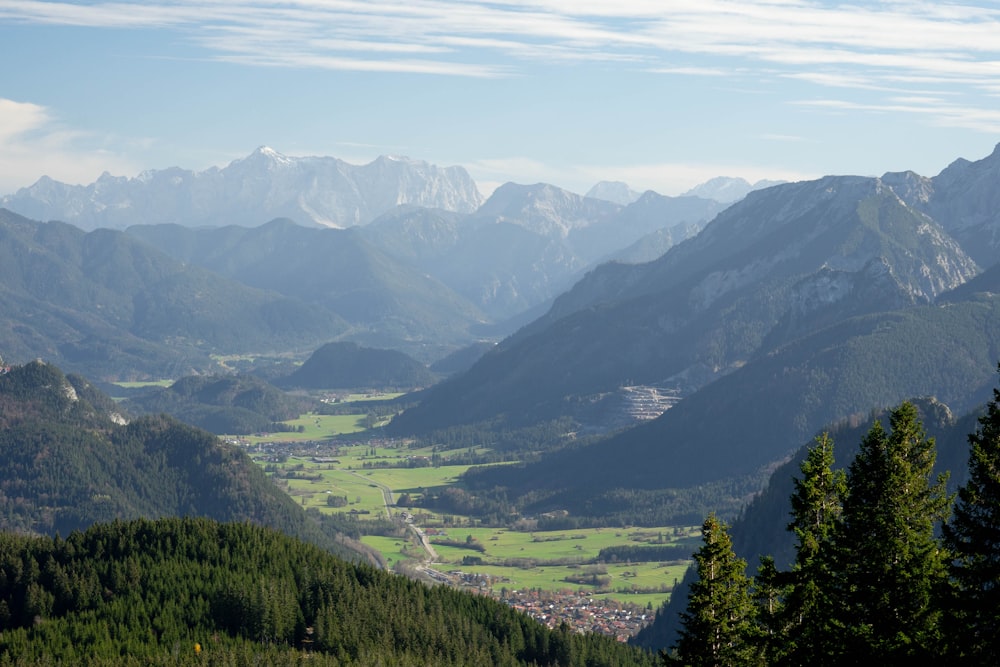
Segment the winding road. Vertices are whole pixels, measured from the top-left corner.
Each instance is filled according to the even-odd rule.
[[[389,487],[373,479],[358,472],[352,472],[353,475],[365,480],[370,484],[373,484],[381,490],[386,513],[388,519],[392,519],[392,509],[395,505],[392,489]],[[429,564],[437,560],[438,556],[423,530],[412,522],[412,519],[407,519],[406,524],[412,530],[419,540],[422,547],[427,554],[427,558],[424,560],[425,565]]]

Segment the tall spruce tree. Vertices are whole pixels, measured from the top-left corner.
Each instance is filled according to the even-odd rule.
[[[846,489],[844,471],[834,471],[833,440],[825,433],[817,438],[800,467],[802,477],[794,479],[794,492],[790,499],[792,519],[787,528],[796,535],[796,556],[780,617],[780,629],[775,638],[779,640],[774,660],[776,664],[821,666],[835,664],[840,640],[832,621],[835,617],[831,596],[835,581],[835,566],[832,547],[833,533],[840,518]]]
[[[838,564],[838,580],[835,592],[836,622],[843,628],[840,664],[859,664],[873,660],[885,666],[931,660],[939,650],[940,609],[935,601],[947,578],[945,553],[934,536],[935,522],[945,519],[950,502],[944,491],[944,476],[930,482],[936,455],[934,441],[926,437],[915,407],[907,401],[889,413],[890,434],[876,421],[864,439],[847,475],[847,493],[843,505],[842,519],[835,534]]]
[[[950,571],[955,585],[955,596],[948,608],[947,634],[950,658],[957,664],[1000,665],[1000,406],[1000,390],[993,389],[993,399],[980,419],[977,431],[970,435],[969,480],[959,490],[952,520],[943,527],[944,543],[952,552]]]
[[[757,650],[754,640],[754,606],[750,590],[750,581],[746,574],[746,561],[735,555],[727,526],[712,513],[706,519],[702,528],[702,545],[694,555],[698,578],[690,587],[687,609],[680,615],[682,625],[673,656],[663,655],[665,664],[680,664],[694,667],[707,666],[743,666],[757,663]]]

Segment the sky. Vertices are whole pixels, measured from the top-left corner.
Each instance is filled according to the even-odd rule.
[[[486,195],[501,182],[550,183],[582,194],[599,181],[624,181],[634,189],[677,195],[715,176],[798,181],[828,174],[876,175],[909,169],[932,177],[957,158],[981,159],[1000,141],[1000,2],[975,1],[647,0],[197,0],[96,2],[0,1],[0,196],[47,176],[69,183],[91,183],[105,170],[118,177],[175,166],[196,170],[225,165],[264,144],[288,156],[327,155],[360,165],[384,154],[465,167]]]

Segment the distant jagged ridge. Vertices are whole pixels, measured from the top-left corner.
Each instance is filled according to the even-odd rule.
[[[466,213],[477,210],[483,199],[470,175],[461,167],[441,167],[403,157],[381,156],[369,164],[357,166],[332,157],[289,157],[263,145],[246,158],[239,159],[222,168],[213,167],[199,172],[176,168],[146,171],[133,178],[112,176],[106,172],[90,185],[68,185],[44,176],[32,185],[0,199],[0,206],[38,220],[61,220],[89,230],[100,227],[121,228],[136,224],[176,223],[193,226],[235,224],[258,225],[278,217],[287,217],[300,222],[341,228],[364,224],[398,205],[407,204]]]

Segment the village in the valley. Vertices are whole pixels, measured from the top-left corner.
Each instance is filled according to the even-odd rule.
[[[554,591],[525,590],[521,591],[501,591],[500,599],[516,609],[525,613],[553,629],[565,623],[575,632],[593,632],[611,636],[621,641],[625,641],[651,622],[654,614],[652,610],[606,598],[592,597],[584,591]]]

